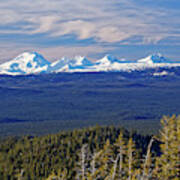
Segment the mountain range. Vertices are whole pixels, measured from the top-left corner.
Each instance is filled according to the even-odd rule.
[[[18,56],[14,59],[0,65],[0,74],[11,75],[23,75],[48,73],[72,72],[70,73],[77,72],[124,72],[143,71],[147,69],[153,69],[156,71],[152,74],[155,76],[165,76],[169,74],[168,72],[162,69],[164,68],[167,70],[176,67],[180,67],[180,63],[175,62],[171,61],[159,54],[150,55],[145,58],[134,61],[128,61],[123,59],[119,59],[110,55],[107,55],[101,59],[94,61],[89,60],[85,57],[77,56],[73,58],[67,58],[63,57],[63,58],[54,62],[51,62],[47,60],[41,55],[36,52],[25,52]],[[158,69],[161,69],[159,72]]]

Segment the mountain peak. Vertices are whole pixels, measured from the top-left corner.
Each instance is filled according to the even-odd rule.
[[[75,56],[74,61],[75,59],[75,64],[73,65],[78,66],[83,66],[81,65],[86,66],[90,66],[94,64],[85,57],[83,56]]]
[[[101,59],[96,62],[98,64],[110,65],[111,64],[116,62],[120,62],[120,60],[119,60],[115,57],[109,54],[106,55]]]
[[[43,73],[47,73],[70,72],[99,72],[104,71],[102,72],[113,71],[117,72],[123,71],[127,71],[129,72],[138,70],[138,71],[142,70],[156,68],[154,69],[161,68],[165,68],[180,67],[180,63],[175,63],[168,60],[159,53],[147,56],[146,58],[141,59],[137,61],[129,61],[121,59],[120,60],[113,56],[109,54],[106,55],[101,59],[95,62],[89,60],[83,56],[76,56],[73,58],[67,58],[65,57],[52,63],[46,60],[43,56],[36,52],[24,52],[18,56],[14,59],[10,61],[0,65],[0,74],[19,75],[38,74]]]
[[[48,61],[41,55],[36,52],[25,52],[19,55],[14,59],[1,65],[0,64],[0,68],[1,72],[6,72],[6,74],[14,75],[25,74],[39,73],[44,71],[47,70],[47,69],[50,64],[50,62]]]
[[[41,55],[41,57],[43,56],[36,52],[23,52],[23,53],[17,56],[14,60],[22,60],[23,58],[27,58],[32,56],[36,56],[40,57]]]
[[[108,55],[105,55],[103,59],[105,59],[111,62],[118,61],[118,59],[112,55],[110,54],[106,54]]]
[[[155,54],[153,54],[148,56],[145,58],[139,60],[136,62],[142,63],[146,63],[150,64],[157,63],[172,63],[170,61],[161,54],[159,53]]]

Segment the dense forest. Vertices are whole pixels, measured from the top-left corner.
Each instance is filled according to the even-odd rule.
[[[92,73],[69,73],[49,74],[22,76],[0,76],[0,126],[0,135],[4,136],[25,135],[29,134],[35,136],[59,133],[59,131],[70,130],[98,125],[107,126],[112,125],[116,126],[119,125],[129,130],[134,129],[141,134],[157,134],[159,130],[160,126],[159,120],[165,115],[180,114],[180,70],[172,69],[170,74],[179,74],[176,76],[150,76],[151,72],[150,70],[143,72],[114,72]]]
[[[34,136],[15,137],[11,137],[1,140],[0,145],[0,179],[7,180],[62,180],[129,180],[178,180],[180,177],[180,117],[174,116],[170,117],[164,116],[161,120],[161,128],[157,136],[150,135],[144,136],[134,132],[129,132],[122,128],[111,126],[103,127],[99,126],[80,129],[42,136],[32,137]]]

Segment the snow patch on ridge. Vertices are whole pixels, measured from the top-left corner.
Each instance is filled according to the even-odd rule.
[[[161,71],[163,72],[157,72],[153,73],[153,76],[163,76],[174,75],[174,73],[172,71],[171,73],[166,71]]]

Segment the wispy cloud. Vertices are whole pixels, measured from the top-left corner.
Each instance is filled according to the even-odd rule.
[[[180,37],[180,22],[179,20],[180,12],[178,8],[174,8],[168,0],[158,0],[158,2],[154,2],[147,0],[133,1],[135,0],[119,0],[121,1],[113,0],[109,1],[103,0],[89,0],[91,1],[83,0],[78,0],[74,1],[70,0],[40,0],[36,1],[32,0],[23,1],[15,0],[1,0],[0,5],[0,37],[7,37],[0,39],[0,44],[7,40],[11,41],[12,36],[16,36],[21,35],[21,39],[14,39],[12,43],[20,43],[24,40],[23,44],[25,44],[28,37],[36,38],[33,42],[35,47],[38,43],[42,45],[46,42],[46,47],[50,40],[57,38],[57,39],[65,36],[72,36],[77,38],[72,40],[74,41],[92,39],[96,42],[98,46],[105,43],[114,44],[139,44],[143,45],[154,44],[158,44],[172,38],[174,44],[179,43],[179,41],[175,42],[175,37]],[[173,3],[180,7],[178,0],[173,0]],[[83,46],[88,46],[85,42]],[[42,40],[42,36],[46,41]]]
[[[30,0],[23,2],[19,2],[19,0],[9,0],[0,2],[1,15],[0,13],[0,24],[3,25],[12,26],[7,32],[4,29],[4,33],[21,33],[28,34],[47,33],[51,36],[61,36],[67,34],[76,34],[78,39],[94,38],[98,41],[111,42],[118,42],[135,35],[142,35],[144,40],[142,43],[157,43],[160,39],[168,36],[168,34],[172,34],[173,28],[173,24],[171,21],[173,14],[178,13],[173,11],[160,8],[149,7],[138,5],[133,0],[120,1],[118,2],[114,0],[108,1],[101,0],[97,2],[96,0],[89,1],[79,0],[75,1],[63,0],[64,1],[51,0],[53,1],[45,0],[34,1]],[[22,24],[21,29],[14,29],[13,24]],[[178,24],[179,24],[177,17],[173,20]],[[170,24],[166,24],[167,17]]]

